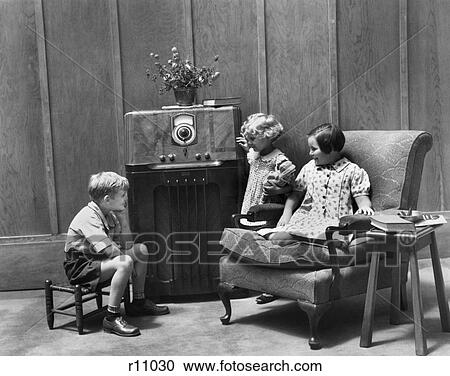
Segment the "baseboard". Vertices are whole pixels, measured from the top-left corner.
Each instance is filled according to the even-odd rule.
[[[21,290],[43,288],[45,279],[49,279],[59,283],[68,283],[63,269],[64,251],[64,237],[55,236],[44,239],[39,237],[25,238],[11,238],[8,242],[4,237],[0,243],[0,276],[0,291]]]

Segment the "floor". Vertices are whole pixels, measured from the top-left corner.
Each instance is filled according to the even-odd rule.
[[[363,295],[338,302],[322,319],[319,332],[324,347],[317,351],[310,350],[307,343],[309,332],[306,315],[300,311],[295,302],[281,299],[266,305],[256,305],[253,296],[232,301],[232,325],[222,326],[218,317],[224,313],[222,303],[216,300],[202,302],[169,304],[172,314],[160,317],[130,318],[129,322],[141,327],[141,336],[133,338],[124,338],[104,333],[101,329],[102,314],[90,318],[86,324],[87,333],[81,336],[77,334],[72,317],[56,316],[54,330],[49,330],[46,323],[43,290],[0,293],[0,355],[186,355],[222,355],[226,356],[241,355],[255,356],[260,355],[286,356],[291,355],[354,355],[358,356],[393,355],[414,356],[414,329],[411,323],[395,326],[389,325],[389,289],[378,292],[377,299],[372,348],[359,348],[359,340],[364,300]],[[443,333],[441,329],[430,259],[420,260],[420,273],[423,293],[424,321],[430,356],[450,355],[450,333]],[[450,257],[442,260],[447,296],[450,296]],[[67,295],[57,295],[58,302]],[[411,316],[411,303],[406,315]]]

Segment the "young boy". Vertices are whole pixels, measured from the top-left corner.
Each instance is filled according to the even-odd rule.
[[[146,246],[142,244],[132,244],[127,248],[126,243],[131,234],[128,221],[127,200],[127,193],[129,186],[127,179],[113,172],[101,172],[91,176],[89,182],[88,189],[91,200],[73,219],[68,229],[65,247],[66,257],[64,264],[66,274],[71,284],[80,284],[94,289],[100,283],[111,281],[110,293],[106,317],[103,321],[103,328],[105,332],[116,334],[120,336],[136,336],[140,334],[139,328],[129,325],[120,315],[120,302],[130,276],[133,276],[133,302],[126,308],[126,312],[129,316],[150,315],[160,315],[169,314],[168,306],[158,306],[151,301],[145,298],[144,291],[148,254]]]

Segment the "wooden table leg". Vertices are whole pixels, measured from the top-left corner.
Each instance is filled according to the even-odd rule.
[[[436,290],[438,303],[440,314],[441,325],[444,332],[450,332],[450,319],[448,302],[446,296],[445,290],[445,286],[442,273],[439,254],[436,242],[436,236],[434,232],[431,235],[431,239],[430,248],[433,270]]]
[[[423,323],[422,298],[421,296],[418,264],[416,252],[415,248],[411,246],[410,253],[410,266],[411,274],[412,296],[414,319],[415,342],[416,354],[419,355],[427,355],[427,347],[426,340],[424,332]]]
[[[371,259],[369,272],[367,289],[365,303],[364,312],[360,342],[360,347],[370,347],[372,343],[373,322],[375,305],[378,273],[379,266],[379,262],[380,254],[376,252],[371,254]]]

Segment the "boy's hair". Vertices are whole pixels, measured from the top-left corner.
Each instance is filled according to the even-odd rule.
[[[321,151],[327,154],[331,153],[333,150],[339,152],[341,151],[344,146],[345,142],[345,138],[344,134],[340,128],[336,125],[329,123],[325,123],[316,127],[308,133],[308,137],[314,136],[316,139],[319,147]]]
[[[268,115],[263,113],[256,113],[249,116],[243,124],[241,128],[241,132],[244,137],[248,135],[257,136],[262,136],[274,140],[278,138],[283,132],[283,127],[281,123],[272,115]]]
[[[127,191],[129,187],[129,183],[127,178],[121,176],[114,172],[100,172],[90,176],[88,187],[89,196],[93,201],[97,202],[104,198],[107,194],[113,196],[120,190]]]

